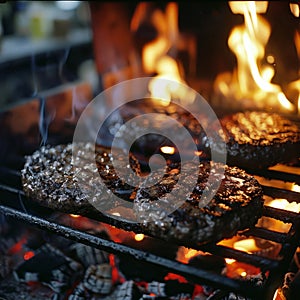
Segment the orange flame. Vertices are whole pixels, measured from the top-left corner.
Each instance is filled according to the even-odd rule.
[[[171,155],[175,153],[175,148],[171,146],[162,146],[160,149],[162,153],[169,154]]]
[[[233,246],[235,249],[243,251],[249,253],[253,253],[258,251],[261,250],[259,247],[257,247],[255,240],[252,238],[248,238],[250,239],[246,239],[240,240],[234,243]]]
[[[300,17],[300,13],[299,4],[297,3],[290,3],[289,6],[290,4],[290,9],[292,13],[294,16],[299,18]]]
[[[80,216],[81,215],[71,214],[69,215],[73,218],[79,218]]]
[[[215,85],[216,93],[228,99],[234,99],[240,104],[246,106],[254,106],[259,108],[266,107],[277,107],[282,110],[291,112],[295,110],[295,106],[289,101],[279,85],[272,83],[275,72],[274,68],[269,64],[262,64],[265,57],[265,49],[271,33],[271,28],[268,22],[261,16],[257,14],[265,13],[268,5],[267,1],[229,1],[230,10],[235,14],[242,14],[244,17],[244,24],[233,28],[228,40],[228,45],[232,52],[236,55],[237,61],[237,67],[233,74],[221,74],[216,78]],[[275,62],[275,58],[270,56],[267,60]]]
[[[270,201],[267,205],[275,208],[282,209],[293,212],[299,213],[300,211],[300,204],[295,202],[289,202],[285,199],[277,199]]]
[[[135,234],[134,238],[135,238],[136,241],[142,241],[144,238],[144,234]]]
[[[35,256],[35,253],[33,251],[29,251],[25,253],[23,257],[25,259],[23,260],[28,260]]]
[[[158,9],[154,10],[151,16],[151,21],[157,32],[157,37],[153,40],[145,45],[142,51],[142,59],[144,72],[147,74],[151,74],[155,73],[158,75],[152,79],[149,84],[149,88],[150,96],[160,100],[160,104],[167,106],[173,97],[181,99],[190,99],[187,101],[194,101],[195,95],[188,89],[182,86],[185,82],[182,75],[182,69],[179,63],[175,59],[177,54],[179,37],[178,20],[178,4],[171,2],[166,5],[165,13]],[[137,9],[130,27],[134,30],[137,29],[141,21],[146,15],[147,4],[141,3]],[[171,81],[167,81],[158,80],[161,78],[167,79]]]

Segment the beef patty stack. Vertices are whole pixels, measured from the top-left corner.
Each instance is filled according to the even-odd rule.
[[[218,174],[217,170],[220,163],[198,160],[197,179],[189,193],[183,194],[181,184],[188,184],[192,176],[189,163],[184,164],[174,163],[168,167],[151,173],[152,184],[146,179],[142,185],[135,186],[127,171],[130,166],[137,176],[143,175],[137,158],[131,152],[129,162],[119,157],[118,152],[114,157],[108,149],[100,146],[96,147],[95,159],[97,168],[94,172],[89,172],[83,169],[82,174],[86,179],[86,186],[79,186],[74,175],[75,171],[71,161],[72,153],[72,145],[60,145],[53,147],[43,147],[27,158],[22,174],[22,180],[25,193],[40,204],[60,211],[97,218],[97,214],[103,214],[94,207],[100,204],[106,213],[124,204],[123,200],[118,203],[111,201],[111,193],[126,201],[132,213],[136,215],[139,222],[130,227],[126,222],[117,223],[122,228],[136,231],[184,245],[192,246],[197,244],[220,240],[233,235],[238,231],[254,225],[262,214],[263,203],[261,187],[255,178],[234,165],[249,166],[251,160],[263,161],[260,168],[280,162],[282,153],[292,152],[293,156],[297,158],[300,138],[300,130],[289,121],[274,114],[267,114],[255,112],[226,116],[220,121],[224,128],[223,137],[228,147],[228,155],[230,166],[226,165],[223,173]],[[201,197],[205,190],[210,188],[208,181],[209,173],[219,178],[220,184],[211,199],[204,206]],[[180,196],[181,204],[171,211],[167,211],[160,205],[154,206],[168,194],[172,194],[169,204],[175,203]],[[187,127],[203,146],[206,142],[202,131],[191,122]],[[92,145],[83,143],[80,160],[86,158],[86,151],[91,149]],[[94,178],[100,175],[102,180],[100,185]],[[89,199],[90,190],[93,190],[93,198]],[[185,179],[179,183],[179,176]],[[124,174],[119,174],[119,170],[124,170]],[[113,168],[117,164],[118,172]],[[198,129],[193,133],[193,127]],[[271,154],[274,149],[275,155]]]

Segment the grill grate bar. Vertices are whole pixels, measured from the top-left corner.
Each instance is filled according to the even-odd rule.
[[[273,287],[270,288],[269,284],[274,285],[274,290],[279,283],[275,287],[274,282],[283,276],[282,272],[285,270],[298,244],[298,233],[300,222],[300,214],[284,210],[266,206],[264,207],[263,216],[280,220],[284,222],[293,224],[292,229],[287,233],[276,232],[262,227],[254,227],[246,230],[240,233],[241,235],[261,238],[282,244],[282,247],[279,258],[273,259],[258,254],[252,254],[218,244],[213,244],[200,245],[196,248],[194,246],[192,248],[208,252],[226,258],[231,258],[236,260],[259,268],[263,272],[269,271],[270,275],[264,284],[258,287],[252,282],[248,280],[242,281],[230,278],[225,275],[219,275],[206,270],[195,268],[177,261],[178,260],[171,260],[121,244],[95,236],[83,231],[62,225],[54,221],[50,221],[39,213],[38,216],[31,213],[22,212],[22,207],[12,208],[12,203],[4,200],[0,206],[0,211],[6,215],[23,221],[38,228],[52,232],[78,242],[82,243],[116,254],[123,254],[132,256],[138,260],[157,265],[169,271],[183,276],[188,280],[195,283],[205,284],[219,288],[225,291],[235,291],[254,298],[255,299],[266,299],[266,294],[270,295],[274,293]],[[4,180],[0,185],[0,191],[14,195],[23,201],[32,203],[31,199],[27,198],[20,184],[20,171],[4,167],[0,167],[0,175]],[[300,193],[279,188],[267,186],[263,186],[264,195],[274,198],[282,198],[287,199],[290,203],[294,201],[300,203]],[[91,219],[118,227],[122,220],[117,221],[104,215],[97,215],[97,219],[90,215]],[[288,181],[289,175],[295,175],[274,171],[268,171],[274,180],[274,173],[281,177],[280,173],[284,174],[284,181]],[[135,227],[129,223],[127,230],[131,231],[135,231]],[[10,183],[15,181],[15,185]]]
[[[297,174],[293,174],[285,172],[274,170],[257,170],[254,175],[256,175],[264,177],[267,179],[275,179],[280,180],[286,182],[294,182],[298,184],[300,184],[300,176]]]
[[[10,175],[14,176],[19,177],[21,176],[21,172],[17,170],[1,166],[0,169],[0,174],[6,175],[4,176]]]
[[[19,195],[24,196],[25,196],[25,195],[24,191],[21,190],[17,188],[12,187],[4,184],[0,184],[0,190],[7,192],[8,192]]]
[[[284,243],[288,242],[288,236],[287,234],[274,231],[265,228],[259,227],[253,227],[255,228],[251,228],[243,232],[242,235],[249,237],[249,236],[253,236],[264,239],[279,243]]]
[[[264,206],[264,210],[263,215],[269,217],[277,219],[286,223],[298,223],[300,220],[300,214],[296,213],[297,212],[288,211],[281,209],[276,208],[268,206]]]
[[[279,261],[267,258],[257,255],[248,253],[235,249],[220,245],[210,244],[209,245],[205,245],[199,246],[199,250],[202,250],[206,252],[209,252],[216,255],[228,258],[232,258],[245,263],[254,265],[262,269],[274,269],[278,267],[279,265]]]
[[[9,217],[12,217],[44,230],[46,230],[75,241],[116,254],[124,254],[129,255],[139,260],[160,266],[171,272],[179,274],[196,283],[213,285],[224,290],[242,292],[248,291],[249,296],[253,296],[260,297],[263,293],[262,287],[257,286],[248,281],[242,281],[233,279],[205,270],[199,269],[177,261],[171,260],[146,252],[121,244],[69,227],[35,216],[27,214],[15,209],[0,205],[0,211]]]
[[[300,203],[300,193],[298,192],[291,191],[275,187],[273,187],[262,185],[264,194],[269,196],[273,198],[282,198],[286,199],[290,202],[295,202]]]

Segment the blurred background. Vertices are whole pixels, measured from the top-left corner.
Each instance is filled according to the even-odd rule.
[[[158,74],[157,69],[150,65],[157,63],[154,58],[156,50],[152,49],[152,58],[142,62],[146,46],[155,41],[162,41],[167,36],[169,45],[166,53],[161,53],[160,56],[167,54],[176,60],[181,78],[185,79],[191,87],[195,89],[208,99],[212,98],[214,83],[219,74],[225,73],[222,79],[226,84],[226,72],[234,73],[238,58],[228,46],[228,39],[232,30],[236,26],[243,24],[244,18],[241,13],[234,13],[225,1],[178,2],[176,7],[167,6],[169,2],[148,2],[144,4],[140,2],[45,1],[0,1],[0,108],[45,94],[53,94],[69,85],[84,81],[88,83],[94,96],[103,89],[122,80],[140,76]],[[278,84],[295,106],[297,101],[299,72],[299,6],[296,2],[282,1],[269,1],[266,11],[260,14],[270,25],[271,31],[268,41],[264,47],[265,54],[259,63],[266,69],[274,68],[272,78],[268,75],[273,84]],[[297,88],[285,88],[290,84],[296,82]],[[261,29],[257,31],[263,36]]]

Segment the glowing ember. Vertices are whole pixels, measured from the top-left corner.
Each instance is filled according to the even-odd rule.
[[[116,212],[113,212],[112,215],[119,217],[121,216],[120,213]]]
[[[203,151],[195,151],[194,153],[196,154],[194,155],[201,156],[203,155]]]
[[[144,234],[135,234],[135,237],[134,237],[136,241],[142,241],[144,238]]]
[[[235,249],[249,253],[253,253],[261,250],[256,244],[254,239],[250,238],[251,239],[246,239],[238,241],[233,244],[233,246]]]
[[[25,253],[23,257],[25,259],[23,260],[28,260],[32,258],[35,254],[33,251],[29,251]]]
[[[191,258],[196,256],[199,255],[204,255],[205,253],[205,252],[198,250],[193,249],[184,247],[180,247],[177,253],[177,260],[183,263],[188,263]]]
[[[79,218],[80,216],[75,214],[71,214],[69,215],[73,218]]]
[[[299,213],[300,211],[300,204],[295,202],[289,202],[285,199],[275,199],[265,205],[280,209],[284,209],[285,210],[294,212]]]
[[[289,231],[291,227],[291,223],[285,223],[281,221],[271,218],[263,217],[260,221],[260,226],[267,228],[274,231],[287,233]],[[265,201],[265,205],[268,206],[279,209],[281,209],[298,213],[300,212],[300,204],[299,204],[295,202],[289,202],[285,199],[273,199],[271,200]]]
[[[189,259],[200,253],[203,253],[193,249],[189,249],[187,253],[185,253],[185,258],[188,259]]]
[[[166,154],[170,154],[171,155],[175,153],[175,148],[170,146],[164,146],[160,148],[161,152]]]
[[[296,184],[293,184],[291,190],[295,192],[299,192],[300,194],[300,186]]]
[[[237,261],[235,259],[225,258],[225,261],[227,265],[229,265],[234,263]]]
[[[276,63],[275,57],[269,55],[265,58],[265,48],[268,42],[271,32],[270,24],[259,14],[266,12],[268,4],[266,1],[229,1],[230,10],[235,14],[242,14],[244,17],[244,24],[235,27],[230,34],[228,41],[228,45],[232,52],[236,55],[237,61],[237,68],[233,74],[227,73],[221,74],[216,78],[215,85],[216,93],[222,97],[228,99],[234,99],[240,104],[247,108],[257,107],[258,108],[277,108],[287,112],[291,112],[295,111],[296,107],[286,96],[279,85],[272,83],[272,80],[275,74],[275,70],[272,65]],[[267,64],[262,62],[265,60],[269,63]]]
[[[243,271],[243,273],[242,271],[240,275],[243,277],[246,277],[247,276],[247,272]]]

